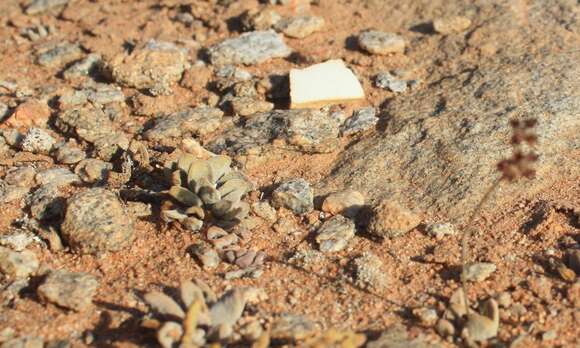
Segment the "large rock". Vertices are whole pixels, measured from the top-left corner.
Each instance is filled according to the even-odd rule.
[[[495,168],[498,161],[511,155],[509,119],[535,117],[539,122],[538,128],[540,160],[537,164],[537,179],[503,186],[501,194],[493,195],[485,207],[492,207],[505,201],[512,201],[523,195],[531,195],[558,179],[578,179],[580,144],[578,140],[580,97],[577,92],[580,87],[580,65],[575,63],[580,59],[578,50],[555,55],[538,55],[526,54],[497,61],[482,61],[476,69],[450,75],[405,98],[394,98],[388,105],[375,132],[347,149],[338,161],[330,176],[320,184],[318,192],[322,194],[331,191],[333,187],[350,187],[361,192],[374,203],[383,198],[394,198],[400,202],[431,214],[442,214],[452,221],[464,221],[468,214],[499,175]]]
[[[62,228],[62,236],[72,249],[82,253],[96,253],[110,251],[117,251],[130,245],[134,238],[134,222],[127,213],[121,202],[113,192],[100,188],[95,188],[77,193],[69,199]]]

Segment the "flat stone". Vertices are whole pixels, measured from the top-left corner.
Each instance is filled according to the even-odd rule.
[[[68,67],[63,73],[63,77],[68,80],[79,77],[86,76],[97,70],[97,68],[103,64],[101,55],[96,53],[91,53],[82,59]]]
[[[38,64],[44,67],[58,67],[66,64],[78,59],[82,57],[82,51],[78,44],[74,44],[69,42],[62,42],[49,49],[38,55],[37,60]]]
[[[69,198],[67,205],[64,221],[61,227],[63,238],[73,250],[82,253],[97,253],[111,251],[117,251],[131,245],[134,238],[134,221],[126,212],[125,208],[115,194],[102,188],[93,188],[78,193]]]
[[[7,203],[18,200],[22,198],[29,192],[30,188],[28,187],[21,187],[10,185],[8,185],[2,181],[0,181],[0,203]]]
[[[313,210],[313,199],[314,195],[309,183],[303,179],[292,179],[283,183],[275,189],[272,195],[272,205],[277,208],[282,207],[286,208],[297,214],[303,214]]]
[[[437,239],[442,239],[444,236],[453,235],[457,234],[457,230],[456,232],[454,225],[450,223],[433,223],[428,225],[427,224],[426,230],[428,234],[429,235],[436,238]]]
[[[443,346],[441,345],[430,342],[427,337],[421,335],[417,336],[411,335],[403,325],[399,324],[395,324],[382,332],[378,339],[367,343],[366,347],[371,348],[438,348]]]
[[[297,38],[301,39],[321,30],[325,25],[325,20],[321,17],[313,16],[307,15],[309,16],[304,16],[292,17],[281,20],[277,22],[275,26],[276,30],[283,32],[287,37]]]
[[[273,322],[271,330],[271,337],[278,340],[289,341],[299,341],[314,335],[319,328],[317,326],[314,322],[304,316],[284,313]]]
[[[332,193],[325,198],[322,205],[322,211],[335,215],[339,214],[351,218],[355,218],[358,214],[361,208],[364,206],[365,202],[364,196],[358,191],[348,189],[346,190]]]
[[[349,241],[355,236],[355,223],[341,215],[336,215],[323,223],[317,232],[316,240],[319,245],[320,250],[323,252],[336,252],[342,250],[347,246]]]
[[[35,236],[29,232],[21,231],[17,231],[11,234],[7,234],[0,236],[0,246],[6,246],[16,251],[21,251],[25,250],[27,246],[35,241]]]
[[[0,271],[6,276],[13,279],[20,279],[28,277],[32,273],[36,272],[39,267],[39,262],[36,256],[33,252],[28,250],[19,251],[13,251],[4,247],[0,247]]]
[[[421,221],[419,217],[409,210],[392,201],[384,200],[378,206],[373,209],[373,214],[369,222],[368,228],[368,232],[379,237],[393,238],[405,234],[417,226],[418,226]]]
[[[25,166],[23,167],[11,168],[7,173],[4,180],[7,184],[16,186],[21,187],[29,187],[33,186],[34,182],[34,178],[36,173],[36,168],[29,166]]]
[[[110,74],[116,82],[122,85],[139,89],[146,89],[153,95],[168,95],[173,94],[172,87],[176,82],[180,80],[184,72],[189,66],[187,59],[187,51],[179,48],[172,43],[150,40],[136,48],[129,54],[121,54],[114,57],[106,63],[105,68]]]
[[[75,168],[75,172],[80,178],[83,182],[90,183],[104,183],[107,179],[109,177],[109,173],[113,168],[112,164],[98,159],[94,159],[85,159],[79,162]]]
[[[366,31],[359,34],[358,41],[360,47],[364,50],[371,54],[384,55],[395,53],[404,53],[405,49],[405,40],[399,35],[392,33],[376,31]]]
[[[186,133],[191,133],[197,136],[202,136],[210,133],[216,130],[220,125],[222,120],[223,112],[217,108],[203,107],[198,107],[186,110],[157,118],[153,127],[144,133],[144,138],[148,140],[153,140],[158,141],[166,138],[179,137]]]
[[[58,186],[64,186],[72,184],[81,183],[81,181],[79,177],[68,169],[64,168],[55,167],[41,171],[42,172],[37,173],[35,177],[37,184],[41,185],[45,185],[52,184]]]
[[[243,292],[238,289],[234,289],[224,294],[216,303],[211,306],[210,311],[211,323],[212,327],[218,327],[222,325],[231,326],[235,325],[236,323],[241,317],[246,304],[246,300]]]
[[[465,274],[466,280],[476,282],[480,282],[488,278],[496,269],[496,265],[492,263],[480,262],[482,263],[473,263],[466,266]]]
[[[21,143],[22,150],[33,153],[40,154],[48,154],[56,142],[56,141],[49,133],[42,129],[38,128],[30,128],[24,136],[24,138]]]
[[[364,252],[361,256],[354,259],[353,262],[355,273],[355,283],[359,286],[366,289],[384,290],[389,283],[389,278],[382,261],[377,256],[370,252]]]
[[[451,16],[435,19],[433,22],[433,27],[435,31],[439,33],[444,35],[463,32],[468,29],[471,25],[471,19],[461,16]]]
[[[82,311],[90,305],[99,285],[97,280],[92,274],[71,272],[64,270],[55,270],[50,272],[43,283],[39,286],[37,291],[38,295],[46,301],[50,302],[62,307],[76,311]]]
[[[41,127],[45,127],[51,114],[51,110],[46,102],[31,98],[18,105],[14,111],[7,120],[4,120],[8,126],[19,128],[28,128],[32,126]]]
[[[497,336],[497,334],[499,327],[499,310],[497,302],[492,299],[490,299],[483,303],[481,310],[483,314],[474,313],[468,314],[466,323],[462,335],[467,337],[469,340],[477,342],[482,342]]]
[[[65,144],[57,148],[55,152],[55,158],[58,163],[65,164],[76,164],[82,160],[86,157],[86,153],[81,149],[77,147],[67,144]]]
[[[317,108],[328,105],[365,99],[364,91],[359,81],[352,71],[347,67],[342,60],[330,60],[323,63],[313,65],[307,68],[301,69],[291,69],[289,74],[290,84],[291,109],[304,108]]]
[[[191,248],[191,252],[199,261],[202,265],[204,269],[213,269],[217,267],[220,263],[220,257],[216,250],[203,243],[195,243]]]
[[[276,211],[268,202],[264,201],[259,201],[261,202],[256,202],[251,205],[252,211],[258,216],[269,222],[275,222],[277,219],[277,215]]]
[[[388,72],[380,73],[376,76],[375,85],[380,88],[392,90],[391,91],[397,93],[402,93],[406,91],[408,85],[407,81],[398,79],[394,76]]]
[[[367,107],[355,111],[352,116],[345,121],[341,128],[341,134],[347,136],[359,133],[375,127],[378,122],[378,118],[376,116],[376,112],[375,108],[371,107]]]
[[[283,58],[289,56],[291,52],[290,48],[286,45],[280,35],[271,30],[267,31],[257,31],[245,33],[236,38],[228,39],[210,48],[208,54],[213,65],[242,64],[250,65],[262,63],[273,58]]]
[[[246,117],[253,115],[260,112],[265,112],[270,111],[274,108],[274,104],[269,102],[256,99],[248,97],[234,97],[230,102],[234,113],[241,116]]]
[[[34,15],[42,13],[47,11],[51,9],[66,5],[70,0],[33,0],[26,8],[25,13],[29,15]]]

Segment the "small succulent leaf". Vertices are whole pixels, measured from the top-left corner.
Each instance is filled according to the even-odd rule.
[[[198,194],[205,204],[214,204],[221,200],[221,196],[220,192],[213,187],[209,186],[204,186],[199,189]]]
[[[199,206],[191,206],[193,207],[189,207],[185,212],[186,215],[189,216],[193,216],[198,218],[202,220],[205,218],[205,212],[203,208]]]
[[[187,217],[188,216],[182,213],[177,210],[171,210],[165,210],[161,212],[161,216],[164,221],[168,223],[171,222],[176,221],[180,221],[180,222],[186,219]]]
[[[171,184],[174,186],[181,186],[182,184],[182,178],[183,176],[181,171],[179,170],[175,170],[171,175]]]
[[[243,195],[247,193],[250,188],[248,182],[242,179],[231,179],[223,184],[218,190],[223,198],[235,203],[242,199]]]
[[[233,203],[229,201],[225,200],[222,199],[215,204],[211,206],[212,212],[216,217],[220,218],[227,214],[229,212],[233,205]]]
[[[152,310],[161,315],[168,315],[183,319],[186,313],[183,310],[172,298],[165,294],[157,291],[153,291],[148,293],[144,295],[144,299],[148,305],[152,308]]]
[[[198,162],[198,161],[193,155],[189,154],[185,154],[178,158],[177,165],[178,168],[186,173],[188,173],[190,168],[193,163]]]
[[[206,161],[210,169],[211,176],[210,181],[215,183],[222,177],[226,174],[230,172],[231,159],[227,156],[220,155],[210,158]]]
[[[157,339],[160,345],[164,348],[173,348],[176,343],[180,341],[183,334],[183,330],[182,326],[178,323],[169,321],[164,323],[162,327],[157,331]]]
[[[184,188],[180,186],[172,186],[169,191],[169,195],[179,202],[187,206],[202,206],[202,202],[200,198],[194,193],[189,190]]]
[[[203,221],[194,217],[188,217],[182,222],[181,223],[184,227],[188,229],[192,232],[198,232],[203,226]]]
[[[243,175],[238,171],[233,171],[233,170],[228,173],[224,174],[217,182],[217,183],[218,186],[222,185],[228,181],[235,179],[239,179],[242,180],[247,181]]]
[[[189,169],[188,174],[188,183],[190,188],[194,189],[195,192],[197,192],[201,186],[200,187],[200,183],[203,182],[203,179],[209,182],[209,178],[210,172],[209,167],[206,161],[198,161],[193,163]]]
[[[235,220],[240,221],[247,216],[250,210],[250,207],[248,203],[244,202],[238,202],[234,204],[233,204],[229,211],[221,217],[224,220],[228,221]]]

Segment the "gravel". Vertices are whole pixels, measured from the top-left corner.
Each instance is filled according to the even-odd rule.
[[[226,40],[210,48],[208,54],[213,65],[242,64],[250,65],[262,63],[273,58],[283,58],[289,56],[291,52],[290,48],[286,45],[281,37],[272,30],[266,31],[257,31],[245,33],[236,38]]]
[[[277,187],[272,194],[272,203],[275,208],[283,207],[288,209],[297,214],[304,214],[313,210],[313,203],[314,193],[308,182],[303,179],[302,178],[288,180]]]
[[[39,297],[47,301],[62,307],[76,311],[82,311],[90,305],[99,285],[97,279],[90,274],[78,272],[71,272],[64,270],[54,270],[49,273],[45,280],[38,288],[37,292]]]
[[[97,253],[120,250],[131,245],[134,238],[134,223],[131,217],[127,214],[124,206],[113,192],[100,188],[94,188],[85,190],[75,194],[68,201],[64,221],[61,227],[63,238],[73,250],[82,253]]]
[[[340,215],[337,215],[324,222],[318,230],[317,233],[316,240],[319,245],[320,251],[328,253],[331,252],[336,252],[345,249],[349,241],[355,236],[355,226],[352,221]]]
[[[42,129],[38,128],[30,128],[24,136],[24,138],[21,143],[22,150],[38,154],[48,154],[51,150],[56,142],[56,141],[49,133]]]

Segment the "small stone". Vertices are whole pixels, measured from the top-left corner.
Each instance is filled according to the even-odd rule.
[[[443,337],[454,336],[455,334],[455,328],[451,322],[445,319],[440,319],[439,321],[438,319],[436,326],[436,330],[439,335]]]
[[[246,268],[227,272],[224,276],[224,279],[229,280],[244,278],[258,279],[263,273],[263,269],[260,267],[248,267]]]
[[[148,140],[158,141],[163,139],[170,138],[180,137],[185,133],[191,133],[198,136],[203,136],[216,130],[220,125],[222,121],[223,112],[216,108],[202,107],[198,107],[193,109],[187,109],[183,111],[160,117],[155,120],[155,125],[149,130],[144,133],[144,138]]]
[[[319,108],[323,106],[345,102],[350,102],[364,99],[365,95],[360,82],[351,70],[346,66],[342,60],[330,60],[323,63],[313,65],[303,69],[291,69],[289,74],[290,84],[291,109],[312,108]]]
[[[248,322],[241,327],[240,329],[240,333],[244,339],[253,342],[257,341],[262,335],[264,332],[264,330],[262,326],[258,320],[253,320],[249,322]]]
[[[270,111],[274,108],[274,104],[269,102],[256,99],[248,97],[234,97],[230,102],[234,113],[243,117],[247,117],[260,112],[265,112]]]
[[[214,327],[218,327],[222,325],[233,326],[241,318],[246,302],[243,291],[235,289],[224,294],[210,309],[211,325]]]
[[[275,209],[266,201],[258,201],[260,202],[256,202],[251,205],[252,211],[259,217],[267,221],[272,223],[276,221],[277,219],[277,214]]]
[[[435,31],[441,34],[447,35],[448,34],[459,33],[464,31],[471,26],[471,19],[461,16],[453,16],[451,17],[439,18],[433,21],[433,27]]]
[[[293,17],[278,21],[275,26],[276,30],[283,32],[286,36],[294,38],[299,38],[301,39],[321,30],[324,26],[325,22],[323,18],[315,16],[300,16],[298,17]]]
[[[290,314],[285,313],[275,320],[271,329],[271,337],[274,339],[286,341],[298,341],[303,340],[314,335],[318,329],[315,323],[309,319],[303,316]]]
[[[355,223],[341,215],[336,215],[323,223],[317,232],[316,240],[322,252],[336,252],[342,250],[347,246],[349,241],[355,236]]]
[[[358,191],[347,189],[347,190],[336,192],[327,196],[323,202],[322,207],[322,211],[335,215],[340,214],[346,217],[355,218],[358,214],[361,208],[364,206],[365,202],[364,196]]]
[[[341,135],[346,136],[351,135],[362,132],[375,127],[378,122],[378,118],[376,116],[376,110],[372,107],[367,107],[355,111],[351,117],[346,120],[341,129]]]
[[[67,164],[76,164],[82,160],[86,157],[86,153],[81,149],[77,147],[72,146],[68,144],[65,144],[57,148],[55,152],[55,158],[58,163]]]
[[[476,282],[480,282],[486,279],[494,272],[495,272],[496,268],[495,264],[491,263],[487,263],[483,262],[484,263],[473,263],[466,266],[465,273],[462,275],[467,279],[465,280]]]
[[[301,250],[296,252],[289,260],[290,264],[300,267],[306,270],[312,270],[316,268],[324,262],[325,258],[324,254],[318,251],[314,250]]]
[[[182,337],[183,333],[183,328],[181,324],[170,321],[166,321],[157,332],[157,339],[160,345],[164,348],[171,348],[175,346],[179,342]]]
[[[35,241],[35,236],[28,232],[20,231],[10,234],[0,235],[0,246],[7,246],[16,251],[21,251],[25,250],[28,245]]]
[[[366,289],[372,289],[381,290],[385,289],[389,282],[388,276],[384,269],[383,262],[375,255],[369,252],[365,252],[359,257],[355,258],[353,262],[355,273],[355,283],[359,286]]]
[[[35,178],[38,185],[43,185],[52,184],[59,187],[68,185],[72,184],[81,183],[81,181],[79,177],[66,168],[59,168],[57,167],[44,170],[36,174]]]
[[[427,326],[432,326],[437,322],[438,318],[438,316],[436,310],[432,308],[418,308],[414,310],[413,309],[413,313],[421,322],[421,323]]]
[[[128,213],[137,218],[141,218],[148,217],[152,215],[152,205],[144,202],[126,202],[127,208]]]
[[[483,305],[481,309],[482,314],[472,313],[467,315],[467,322],[462,335],[467,337],[469,341],[482,342],[487,340],[496,336],[499,328],[499,311],[497,302],[492,299],[488,299]]]
[[[56,142],[54,138],[44,130],[39,128],[30,128],[23,138],[21,145],[22,150],[29,152],[40,154],[48,154]]]
[[[376,77],[375,83],[377,87],[390,90],[396,93],[404,93],[407,89],[407,81],[397,79],[396,77],[387,72],[383,73],[379,73]]]
[[[90,74],[98,68],[102,63],[102,59],[100,54],[92,53],[72,65],[63,72],[63,77],[68,80],[79,77],[86,76]]]
[[[153,291],[144,295],[144,300],[151,308],[154,312],[162,316],[170,316],[175,317],[181,319],[185,317],[185,313],[181,307],[172,298],[165,294],[157,291]]]
[[[266,31],[257,31],[245,33],[236,38],[228,39],[214,46],[209,49],[209,57],[213,65],[242,64],[250,65],[262,63],[273,58],[283,58],[290,55],[291,51],[286,45],[280,35],[271,30]]]
[[[297,214],[304,214],[313,210],[313,202],[314,194],[308,182],[303,179],[292,179],[285,182],[275,189],[272,195],[272,203],[275,208],[285,207]]]
[[[83,253],[97,253],[109,251],[117,251],[130,245],[134,238],[134,221],[126,212],[125,208],[114,193],[101,188],[93,188],[78,193],[69,198],[67,205],[64,221],[61,227],[63,238],[73,250]]]
[[[376,31],[367,31],[359,34],[358,41],[360,47],[367,52],[372,54],[383,55],[395,53],[404,53],[405,49],[405,40],[399,35],[392,33]]]
[[[36,219],[41,220],[47,220],[63,216],[64,212],[64,198],[62,198],[57,186],[52,184],[47,184],[40,187],[32,193],[28,201],[30,208],[31,216]]]
[[[10,129],[2,130],[2,134],[3,138],[7,144],[13,147],[19,147],[24,137],[24,135],[19,132],[19,131],[15,129],[9,128]]]
[[[46,67],[56,67],[64,65],[78,59],[82,56],[82,51],[78,44],[74,44],[67,42],[61,42],[56,45],[52,48],[38,55],[37,62],[40,65]]]
[[[4,182],[0,181],[0,203],[7,203],[18,200],[22,198],[29,192],[30,188],[26,187],[21,187],[10,185],[6,185]]]
[[[427,338],[420,334],[418,336],[410,334],[402,324],[396,324],[383,331],[377,340],[369,342],[366,346],[368,348],[432,348],[439,347],[439,345],[431,343]]]
[[[112,164],[98,159],[85,159],[80,161],[75,168],[75,173],[80,177],[83,182],[90,183],[102,183],[106,181],[112,168]]]
[[[220,259],[219,255],[216,250],[210,247],[204,243],[196,243],[191,247],[191,251],[193,255],[197,258],[202,265],[204,269],[213,269],[217,267],[220,263]]]
[[[420,221],[419,217],[409,210],[402,207],[395,202],[387,200],[383,200],[378,206],[373,209],[373,214],[370,220],[368,228],[369,233],[379,237],[394,238],[405,234],[414,228],[419,225]]]
[[[90,305],[99,285],[97,279],[92,275],[85,273],[81,273],[69,272],[65,270],[54,270],[49,273],[45,281],[38,288],[37,292],[40,297],[47,301],[62,307],[76,311],[81,311]]]
[[[5,121],[8,126],[19,128],[27,128],[32,126],[41,127],[46,126],[51,114],[51,111],[46,102],[33,99],[29,99],[23,103],[18,105],[10,117]],[[9,142],[8,143],[14,147],[15,142]],[[6,134],[4,134],[5,138]]]
[[[172,43],[157,41],[152,39],[136,47],[129,55],[125,54],[120,54],[114,57],[105,66],[105,71],[106,69],[118,84],[139,89],[146,89],[153,95],[169,95],[173,94],[172,87],[176,82],[180,80],[185,70],[189,67],[186,50],[179,48]]]
[[[6,276],[13,279],[20,279],[28,277],[32,273],[36,272],[39,266],[39,262],[36,256],[32,251],[24,250],[20,252],[11,250],[4,247],[0,247],[0,271]]]
[[[539,276],[535,276],[528,280],[528,284],[533,293],[541,299],[547,302],[551,302],[553,298],[551,290],[552,288],[550,281],[545,277]]]
[[[507,308],[511,306],[512,302],[512,298],[510,293],[505,291],[501,293],[500,293],[497,298],[498,305],[504,308]]]
[[[257,30],[259,31],[271,29],[278,22],[283,18],[275,11],[271,9],[265,8],[259,11],[249,11],[245,12],[241,19],[242,25],[246,30]]]
[[[427,233],[431,236],[436,238],[437,239],[441,239],[445,236],[450,235],[454,235],[457,233],[453,224],[449,223],[432,223],[434,224],[429,224],[426,228]]]
[[[113,103],[124,103],[125,97],[122,91],[119,87],[113,86],[106,84],[98,84],[93,87],[83,90],[83,92],[86,96],[88,100],[92,102],[93,104],[102,105]]]
[[[66,5],[70,0],[33,0],[26,8],[25,13],[29,15],[34,15],[42,13],[54,8]]]
[[[6,175],[4,180],[7,184],[12,185],[19,187],[31,187],[34,182],[34,178],[36,174],[36,168],[28,166],[23,167],[15,168],[11,168]]]

